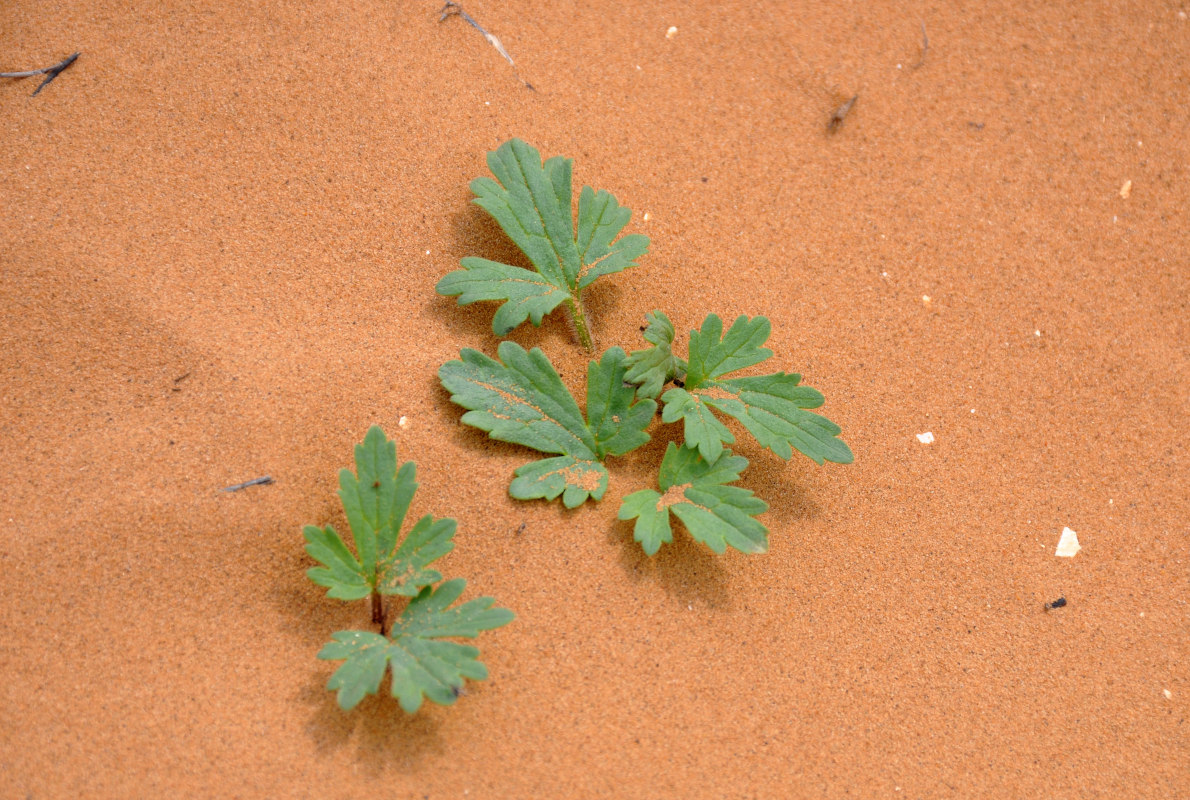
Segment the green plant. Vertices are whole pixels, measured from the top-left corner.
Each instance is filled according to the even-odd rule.
[[[655,398],[662,385],[680,375],[684,382],[662,394],[663,422],[683,421],[685,444],[696,447],[709,463],[717,460],[725,444],[734,442],[734,436],[711,411],[717,410],[737,419],[758,442],[786,460],[792,457],[791,446],[817,462],[851,463],[854,457],[849,447],[837,437],[842,430],[830,420],[806,410],[822,406],[825,397],[815,389],[800,385],[801,374],[775,373],[757,376],[727,378],[723,376],[770,359],[774,352],[762,346],[770,336],[771,326],[768,318],[739,316],[724,335],[722,321],[715,313],[707,316],[700,330],[691,331],[688,363],[672,355],[674,328],[662,311],[654,311],[649,316],[650,325],[644,333],[653,346],[629,355],[627,380],[641,384],[640,395]]]
[[[492,300],[503,301],[493,319],[493,331],[503,337],[527,319],[540,326],[544,317],[562,303],[570,316],[581,344],[590,352],[594,347],[580,293],[598,278],[636,265],[634,261],[648,251],[649,237],[633,233],[613,242],[632,215],[610,193],[583,186],[578,203],[577,233],[572,211],[571,160],[555,156],[542,163],[538,150],[514,138],[487,155],[488,165],[498,181],[483,176],[471,182],[476,204],[485,209],[526,256],[536,271],[476,257],[462,258],[462,269],[449,273],[438,282],[437,291],[444,295],[459,295],[459,305]]]
[[[673,541],[669,517],[671,512],[683,522],[693,538],[708,545],[716,553],[723,553],[728,545],[745,553],[760,553],[768,550],[767,529],[753,517],[769,507],[746,489],[725,485],[736,480],[748,464],[747,460],[726,450],[712,463],[703,458],[696,448],[677,445],[670,442],[659,471],[659,482],[662,492],[643,490],[625,497],[618,514],[620,520],[636,519],[634,536],[648,556],[655,554],[662,543]]]
[[[529,352],[507,340],[498,347],[499,362],[471,348],[460,352],[461,360],[445,363],[438,372],[442,383],[452,394],[451,399],[469,410],[461,421],[486,431],[494,439],[523,445],[542,452],[562,454],[517,468],[509,493],[517,499],[555,498],[562,494],[565,507],[574,508],[591,497],[599,501],[607,489],[608,473],[602,462],[607,455],[622,455],[646,443],[650,437],[643,431],[655,414],[656,404],[651,398],[636,403],[634,387],[625,383],[624,351],[617,347],[607,351],[599,362],[591,361],[588,368],[587,419],[542,350],[535,348]]]
[[[440,368],[438,376],[454,402],[468,409],[461,421],[488,432],[491,438],[558,455],[517,468],[509,492],[516,499],[561,499],[567,508],[602,499],[608,486],[607,455],[622,456],[651,439],[646,431],[659,405],[663,423],[682,422],[683,443],[670,443],[659,469],[659,491],[643,490],[625,497],[618,516],[635,521],[634,536],[650,556],[672,538],[671,514],[681,520],[694,538],[721,553],[729,546],[745,552],[764,552],[768,547],[767,530],[756,518],[768,505],[734,483],[749,461],[725,448],[736,437],[719,416],[732,417],[762,445],[788,461],[795,449],[817,462],[851,463],[854,457],[835,423],[811,411],[825,402],[821,392],[801,384],[799,374],[735,375],[772,357],[766,346],[772,327],[764,316],[739,316],[725,332],[722,320],[712,313],[690,335],[687,359],[674,354],[675,327],[662,311],[652,311],[642,332],[649,346],[628,355],[614,346],[588,368],[586,417],[543,352],[505,341],[498,346],[499,361],[470,348]],[[502,300],[493,320],[493,332],[502,337],[529,318],[536,325],[561,303],[570,311],[581,343],[590,351],[592,344],[579,293],[597,277],[631,267],[648,248],[648,238],[631,234],[613,242],[631,216],[611,195],[584,187],[578,203],[577,235],[571,212],[571,161],[557,156],[542,163],[538,151],[516,138],[488,154],[488,164],[498,181],[483,177],[471,182],[477,204],[486,209],[527,256],[537,272],[470,256],[437,284],[441,295],[459,295],[460,305],[483,300]]]
[[[509,492],[517,500],[562,498],[567,508],[602,499],[608,484],[605,456],[623,455],[650,440],[645,428],[653,421],[660,393],[664,422],[683,421],[684,445],[670,443],[658,473],[661,493],[648,489],[625,497],[618,515],[622,520],[637,519],[633,535],[650,556],[664,543],[672,541],[671,512],[681,520],[694,538],[722,554],[727,546],[751,553],[767,551],[767,529],[754,517],[768,506],[746,489],[731,486],[749,462],[722,446],[735,437],[711,411],[716,409],[735,418],[762,444],[788,460],[794,447],[816,461],[850,462],[853,457],[834,423],[805,409],[821,406],[824,397],[816,390],[800,385],[800,375],[783,373],[727,379],[724,375],[765,361],[773,352],[760,346],[770,336],[768,319],[739,317],[724,336],[720,318],[709,314],[700,330],[692,331],[689,362],[672,354],[674,328],[664,313],[654,310],[644,336],[653,346],[628,356],[617,346],[608,350],[600,361],[589,362],[586,418],[545,354],[505,340],[498,348],[499,361],[469,348],[440,368],[439,375],[452,400],[468,409],[461,421],[488,432],[492,438],[559,455],[517,468]],[[666,383],[681,381],[686,380],[661,394]]]
[[[465,678],[482,681],[488,674],[475,647],[441,640],[455,637],[474,638],[480,631],[501,627],[514,619],[510,610],[492,607],[494,600],[487,596],[451,608],[466,586],[463,579],[441,582],[444,576],[427,565],[452,551],[456,523],[453,519],[422,516],[398,545],[400,530],[417,488],[415,463],[407,462],[398,468],[396,445],[375,425],[355,449],[356,475],[344,468],[339,474],[340,496],[356,549],[354,555],[333,527],[305,526],[306,552],[322,565],[307,571],[312,582],[328,589],[327,596],[344,600],[371,598],[373,622],[379,625],[380,633],[354,630],[337,632],[318,654],[319,659],[345,661],[330,678],[327,688],[338,692],[338,704],[345,710],[355,707],[366,694],[376,694],[386,671],[392,669],[391,691],[406,712],[416,712],[425,697],[440,704],[453,704]],[[411,598],[390,626],[386,598],[391,595]]]

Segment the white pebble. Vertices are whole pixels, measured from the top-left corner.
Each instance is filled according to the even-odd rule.
[[[401,416],[398,421],[398,427],[402,429],[407,428],[409,424],[408,418],[405,416]]]
[[[667,30],[665,36],[668,39],[672,39],[677,34],[678,30],[676,26],[670,26]]]
[[[934,442],[934,436],[932,432],[927,431],[927,432],[916,434],[916,437],[920,443],[925,444],[930,444]]]
[[[1081,550],[1076,532],[1067,527],[1064,527],[1055,555],[1062,557],[1072,557]]]

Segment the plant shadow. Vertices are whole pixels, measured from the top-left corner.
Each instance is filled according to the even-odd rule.
[[[357,761],[375,777],[382,776],[390,766],[405,771],[417,768],[427,755],[443,754],[445,747],[441,734],[441,722],[429,701],[415,714],[407,714],[389,693],[389,677],[385,677],[378,695],[365,697],[356,708],[346,712],[338,707],[335,694],[313,679],[298,691],[298,702],[312,709],[305,730],[320,752],[336,751],[354,747]]]
[[[674,526],[674,541],[663,545],[655,556],[647,556],[633,537],[633,521],[623,521],[616,519],[609,527],[608,541],[620,545],[620,566],[635,585],[652,580],[670,597],[681,604],[692,605],[696,602],[709,608],[731,610],[732,598],[728,588],[728,576],[720,557],[704,545],[694,540],[679,523]]]
[[[634,520],[615,520],[608,528],[608,541],[620,545],[620,564],[633,582],[654,581],[670,596],[679,602],[689,605],[698,602],[712,608],[731,609],[733,594],[730,590],[730,572],[738,566],[747,569],[749,559],[771,557],[767,555],[749,556],[728,548],[725,554],[717,555],[710,548],[694,539],[678,519],[671,517],[673,541],[663,544],[655,556],[647,556],[633,537]],[[735,449],[748,457],[752,465],[734,485],[752,490],[769,504],[769,510],[759,518],[770,531],[770,549],[775,536],[781,535],[791,524],[816,518],[821,513],[805,484],[806,472],[800,468],[793,475],[788,464],[768,451],[742,443]],[[633,485],[655,487],[657,466],[661,461],[667,442],[656,436],[653,441],[627,457],[625,466]]]

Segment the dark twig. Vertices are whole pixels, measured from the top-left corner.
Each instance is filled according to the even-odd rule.
[[[21,79],[43,74],[47,76],[34,91],[31,96],[35,96],[47,85],[55,79],[58,75],[72,64],[80,56],[81,52],[75,52],[61,62],[50,67],[20,72],[10,72],[0,73],[0,77]]]
[[[520,76],[514,61],[497,37],[487,31],[468,14],[464,11],[460,5],[452,0],[447,0],[441,12],[440,23],[450,16],[460,16],[483,35],[486,39],[512,67],[516,78],[528,89],[535,91],[534,87]]]
[[[1046,611],[1063,607],[1068,603],[1064,597],[1061,597],[1056,600],[1051,602],[1047,602],[1043,605]]]
[[[264,476],[221,489],[225,492],[232,492],[241,490],[252,486],[272,484],[275,481],[269,476]]]
[[[921,53],[918,61],[914,64],[910,66],[910,69],[915,70],[921,67],[924,63],[928,50],[929,42],[924,22],[921,23],[922,39]]]
[[[844,103],[834,112],[829,121],[827,127],[828,133],[835,133],[841,125],[847,115],[851,110],[858,98],[858,93]]]

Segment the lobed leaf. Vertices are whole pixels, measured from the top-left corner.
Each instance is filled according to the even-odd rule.
[[[782,372],[753,377],[722,378],[728,373],[757,364],[772,356],[772,351],[761,346],[770,335],[771,327],[767,318],[740,316],[724,335],[720,318],[711,313],[706,319],[701,330],[691,332],[688,365],[684,388],[672,388],[662,396],[664,422],[684,421],[685,443],[694,447],[710,462],[717,460],[725,443],[733,443],[734,437],[711,410],[717,410],[737,419],[760,443],[785,459],[792,458],[792,449],[796,449],[817,462],[851,463],[854,457],[849,447],[837,437],[842,429],[824,417],[806,410],[821,406],[824,398],[817,390],[799,385],[801,376]]]
[[[500,627],[514,620],[513,612],[502,608],[492,608],[494,598],[484,597],[453,607],[465,587],[465,580],[455,579],[441,584],[435,589],[427,586],[411,601],[393,627],[391,638],[365,631],[342,631],[335,633],[318,654],[319,659],[345,661],[328,680],[328,690],[337,691],[337,702],[344,711],[353,708],[367,695],[376,694],[387,669],[392,669],[391,692],[406,712],[415,713],[426,698],[443,705],[453,705],[465,678],[480,680],[487,678],[487,668],[478,660],[479,652],[476,647],[440,640],[453,637],[474,638],[481,631]]]
[[[356,551],[354,555],[333,527],[305,526],[306,552],[323,566],[310,569],[307,574],[313,582],[328,589],[328,596],[346,600],[362,599],[375,591],[381,594],[416,595],[422,587],[442,580],[442,575],[426,566],[452,550],[456,524],[453,519],[436,519],[428,515],[419,520],[398,547],[399,533],[417,488],[415,465],[410,461],[398,467],[395,442],[390,441],[379,426],[371,426],[362,443],[355,446],[356,474],[346,469],[340,472],[340,496],[351,530]]]
[[[656,310],[646,315],[647,326],[643,333],[644,338],[653,345],[643,350],[635,351],[627,357],[625,363],[628,368],[624,378],[628,383],[638,384],[637,393],[642,397],[657,398],[665,384],[675,378],[680,378],[686,375],[686,363],[672,354],[672,345],[675,334],[674,326],[663,312]]]
[[[767,552],[767,529],[753,517],[767,510],[768,505],[744,488],[725,485],[738,479],[740,472],[748,466],[748,460],[725,449],[715,462],[711,462],[702,457],[696,447],[669,443],[659,474],[660,491],[644,490],[625,496],[618,514],[620,520],[636,519],[634,537],[650,557],[657,552],[661,544],[672,541],[671,512],[680,519],[694,538],[721,554],[729,546],[746,553]]]
[[[488,164],[496,180],[482,176],[471,183],[475,203],[487,211],[531,262],[537,272],[472,256],[461,260],[462,268],[442,277],[436,288],[440,295],[458,295],[460,305],[485,300],[503,301],[493,320],[493,332],[503,337],[527,319],[540,326],[543,317],[569,298],[577,306],[580,291],[599,277],[631,267],[648,250],[649,238],[635,233],[615,240],[632,215],[609,193],[584,187],[579,198],[577,237],[572,213],[571,160],[555,156],[542,163],[539,151],[519,139],[512,139],[487,155]]]
[[[633,388],[624,384],[625,354],[620,348],[612,348],[588,367],[587,420],[544,353],[536,348],[529,352],[512,341],[501,342],[496,360],[470,348],[462,350],[461,359],[444,364],[439,371],[440,381],[451,394],[452,401],[468,409],[461,421],[488,432],[491,438],[559,455],[518,468],[509,492],[518,499],[542,498],[551,500],[561,495],[566,507],[577,507],[589,497],[600,500],[606,490],[608,477],[602,462],[606,456],[626,453],[650,440],[644,430],[657,409],[654,400],[636,402]]]

